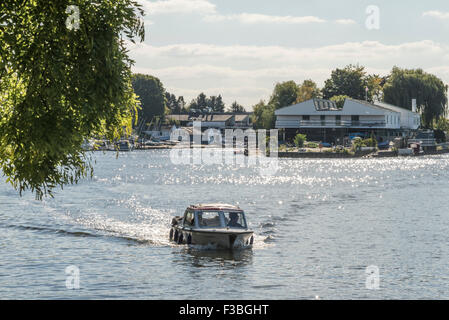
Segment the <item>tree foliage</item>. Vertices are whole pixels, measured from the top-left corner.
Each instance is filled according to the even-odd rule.
[[[230,112],[237,113],[245,112],[245,108],[241,105],[236,102],[238,101],[234,101],[228,111]]]
[[[305,134],[297,134],[294,138],[294,143],[298,148],[302,148],[303,147],[305,142],[307,138]]]
[[[365,77],[366,73],[363,66],[355,65],[349,65],[342,69],[336,69],[332,71],[330,79],[326,80],[324,88],[322,90],[324,100],[325,99],[329,99],[335,96],[345,95],[355,99],[365,100],[365,94],[366,82]]]
[[[288,81],[276,84],[270,99],[269,104],[276,110],[283,107],[289,106],[295,103],[298,97],[298,86],[295,82],[291,80],[292,81]]]
[[[265,104],[264,101],[260,101],[259,103],[254,106],[253,105],[253,110],[252,121],[256,129],[269,129],[274,128],[275,122],[275,113],[274,115],[275,110],[273,106]]]
[[[35,192],[37,198],[50,193],[55,187],[73,183],[93,172],[89,156],[82,151],[83,140],[100,133],[112,138],[120,136],[123,125],[130,126],[131,115],[138,103],[131,86],[131,65],[133,61],[127,55],[124,36],[134,42],[135,37],[143,41],[144,29],[141,17],[144,13],[136,2],[128,0],[104,1],[96,2],[77,0],[44,1],[2,0],[0,4],[0,167],[7,179],[20,193],[29,189]],[[66,24],[68,17],[66,11],[69,5],[76,5],[79,9],[79,28],[68,28]]]
[[[168,92],[165,92],[166,106],[168,109],[168,114],[175,114],[184,113],[188,111],[185,107],[185,103],[184,98],[183,96],[175,97],[177,96]]]
[[[345,101],[347,98],[351,98],[345,95],[338,95],[340,96],[335,96],[331,98],[330,99],[330,100],[335,102],[337,107],[339,108],[343,108]]]
[[[318,87],[316,83],[312,80],[308,79],[310,80],[306,80],[299,86],[297,96],[295,103],[300,103],[309,100],[313,98],[320,98],[321,96],[321,91]]]
[[[200,112],[224,112],[225,108],[225,105],[222,99],[222,95],[207,97],[204,93],[200,93],[197,98],[193,99],[190,104],[188,108],[190,110],[196,110]]]
[[[446,114],[447,108],[447,86],[436,76],[425,72],[421,69],[411,69],[411,70],[394,67],[388,80],[383,88],[384,100],[386,102],[407,109],[411,110],[412,106],[412,99],[417,99],[418,110],[421,112],[424,125],[428,127],[432,126],[433,121]]]
[[[153,76],[141,74],[134,74],[132,80],[132,84],[134,91],[137,95],[141,103],[141,107],[138,111],[138,117],[145,120],[145,122],[150,122],[154,118],[163,116],[165,113],[166,103],[165,90],[160,80]]]

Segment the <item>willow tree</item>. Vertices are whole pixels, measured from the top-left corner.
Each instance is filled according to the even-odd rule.
[[[7,180],[21,193],[30,189],[38,198],[51,193],[55,187],[77,182],[82,178],[92,174],[92,162],[81,146],[84,139],[100,133],[111,139],[120,136],[123,126],[130,126],[131,116],[139,104],[131,86],[131,66],[133,62],[127,55],[126,41],[144,40],[143,11],[135,1],[125,0],[104,1],[64,0],[51,1],[43,0],[1,0],[0,5],[0,167]]]
[[[418,108],[422,115],[424,125],[428,127],[432,126],[433,121],[446,114],[447,110],[447,87],[442,80],[434,75],[425,72],[421,69],[411,69],[411,70],[394,67],[383,89],[384,101],[410,110],[412,109],[412,99],[416,99]]]

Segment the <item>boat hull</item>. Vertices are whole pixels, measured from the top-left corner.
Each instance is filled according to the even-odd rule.
[[[247,247],[252,246],[254,239],[253,231],[249,230],[240,231],[228,230],[224,231],[208,230],[193,230],[189,229],[187,230],[180,228],[173,228],[172,236],[171,239],[179,244],[186,244],[206,246],[215,246],[219,248],[230,249]]]

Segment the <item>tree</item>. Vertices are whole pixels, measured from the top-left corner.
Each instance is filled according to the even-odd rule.
[[[375,75],[369,75],[365,78],[366,86],[368,89],[368,94],[367,94],[369,102],[382,101],[383,97],[383,87],[387,81],[388,77],[382,77],[379,75],[373,74]]]
[[[298,88],[297,84],[293,81],[288,81],[276,84],[268,104],[261,100],[260,102],[253,107],[253,117],[252,121],[257,129],[259,128],[270,129],[274,128],[276,119],[275,114],[275,110],[287,106],[294,104],[297,99],[298,95]]]
[[[365,89],[367,85],[365,75],[364,67],[356,65],[349,65],[342,69],[337,69],[331,72],[331,78],[325,81],[325,85],[322,91],[324,99],[330,99],[331,97],[345,95],[355,99],[364,100],[366,94]]]
[[[132,113],[139,105],[131,86],[131,69],[132,61],[127,54],[125,37],[134,42],[136,38],[144,40],[143,9],[132,0],[100,1],[96,2],[77,0],[46,1],[42,0],[26,1],[2,0],[0,4],[0,167],[7,180],[21,193],[29,189],[40,199],[45,195],[51,195],[55,187],[77,182],[94,171],[88,155],[81,149],[84,139],[100,134],[112,139],[121,135],[123,125],[130,129]],[[75,8],[68,5],[76,5],[79,10],[79,20]]]
[[[225,105],[222,100],[222,96],[220,95],[216,96],[210,96],[207,102],[208,105],[212,112],[224,112],[225,106]]]
[[[236,113],[240,113],[245,112],[245,108],[241,105],[239,104],[235,101],[234,101],[231,106],[228,110],[229,112]]]
[[[204,93],[200,93],[197,98],[192,100],[189,106],[189,110],[193,110],[193,109],[197,110],[201,112],[211,111],[212,112],[224,112],[225,106],[225,105],[222,100],[222,96],[221,95],[215,96],[211,96],[208,98]]]
[[[330,100],[335,102],[337,107],[339,108],[343,108],[345,101],[347,98],[351,98],[345,95],[338,95],[340,96],[335,96],[331,98],[330,99]]]
[[[178,100],[175,95],[168,92],[165,92],[165,95],[166,105],[169,110],[169,113],[173,114],[174,113],[179,113],[180,109],[178,102]]]
[[[287,82],[278,83],[276,84],[269,102],[269,105],[271,105],[276,109],[292,105],[297,101],[298,95],[298,85],[293,81],[285,81]]]
[[[313,98],[320,98],[321,96],[321,91],[313,80],[306,80],[299,86],[297,96],[295,103],[300,103],[309,100]]]
[[[384,99],[385,102],[410,110],[412,107],[412,99],[417,99],[417,106],[422,115],[423,124],[427,127],[431,127],[434,120],[446,114],[448,101],[447,96],[447,87],[442,80],[434,75],[425,72],[421,69],[411,69],[411,70],[394,67],[383,89]]]
[[[256,129],[270,129],[274,128],[275,122],[275,113],[274,115],[275,110],[273,106],[271,105],[267,105],[263,102],[265,101],[260,101],[259,103],[254,106],[253,105],[253,109],[252,122],[253,122]]]
[[[146,122],[150,122],[155,117],[160,117],[165,114],[166,100],[165,94],[165,90],[161,82],[158,78],[148,75],[138,74],[134,74],[132,80],[132,84],[134,91],[138,96],[141,103],[141,107],[138,113],[139,118],[143,118]]]
[[[177,105],[179,109],[175,110],[174,114],[175,113],[187,112],[186,108],[185,107],[186,103],[185,105],[184,97],[183,96],[179,96],[177,101]]]
[[[190,110],[197,110],[202,112],[203,111],[209,106],[207,97],[204,93],[200,93],[197,98],[192,100],[188,108]]]

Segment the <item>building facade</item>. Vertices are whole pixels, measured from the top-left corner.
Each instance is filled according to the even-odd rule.
[[[301,103],[279,109],[275,112],[276,120],[276,128],[281,130],[281,139],[286,140],[292,140],[294,136],[298,133],[306,134],[309,141],[319,141],[336,144],[341,144],[355,135],[369,137],[374,135],[380,142],[392,139],[397,136],[405,136],[418,129],[420,125],[420,117],[418,113],[387,104],[378,102],[374,103],[352,99],[346,99],[343,108],[337,108],[336,104],[332,101],[314,98]]]

